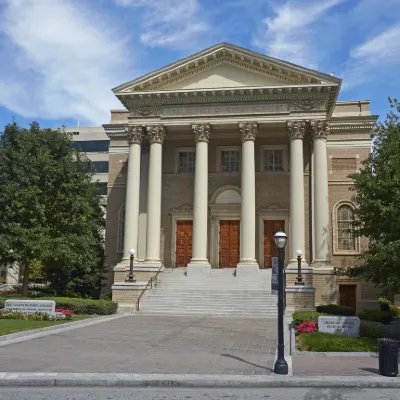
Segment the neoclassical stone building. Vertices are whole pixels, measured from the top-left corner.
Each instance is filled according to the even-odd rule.
[[[372,127],[378,116],[371,115],[368,101],[337,101],[342,81],[338,78],[228,44],[222,43],[112,89],[126,109],[111,111],[111,123],[103,125],[110,140],[106,246],[107,260],[113,275],[109,283],[124,282],[129,264],[129,248],[136,248],[135,268],[137,281],[143,283],[163,265],[168,268],[187,268],[187,276],[206,273],[212,268],[234,268],[237,277],[253,275],[255,280],[260,269],[271,268],[271,258],[277,254],[272,235],[281,227],[289,235],[286,251],[288,285],[295,279],[296,250],[302,250],[307,282],[316,288],[316,303],[336,302],[362,307],[377,299],[373,286],[334,275],[334,268],[354,265],[363,244],[348,235],[353,209],[348,174],[357,171],[361,162],[370,152]]]

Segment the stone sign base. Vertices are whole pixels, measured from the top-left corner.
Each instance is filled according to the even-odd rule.
[[[315,288],[309,285],[299,286],[301,285],[287,285],[286,288],[286,311],[292,312],[295,311],[315,311]]]

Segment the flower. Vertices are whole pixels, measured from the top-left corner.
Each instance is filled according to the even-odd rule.
[[[303,321],[298,327],[296,331],[297,334],[310,333],[316,331],[318,327],[317,324],[317,322],[311,321]]]

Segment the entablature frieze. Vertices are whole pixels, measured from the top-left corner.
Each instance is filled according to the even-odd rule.
[[[191,117],[212,116],[219,116],[262,115],[273,115],[278,114],[326,112],[327,98],[320,95],[311,98],[289,99],[281,98],[281,99],[258,101],[210,102],[186,103],[170,104],[166,103],[162,104],[152,104],[140,105],[136,104],[131,110],[129,117],[130,119],[135,118],[139,119],[148,118],[158,118],[165,119]]]

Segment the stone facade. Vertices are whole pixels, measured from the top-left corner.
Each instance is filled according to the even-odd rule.
[[[351,206],[351,181],[347,174],[357,171],[361,162],[370,152],[372,127],[377,117],[370,114],[369,101],[337,102],[341,79],[268,58],[233,45],[221,44],[114,89],[115,93],[128,110],[112,111],[111,122],[103,126],[110,139],[110,161],[106,240],[107,261],[110,266],[110,282],[123,282],[129,266],[129,248],[136,248],[135,266],[139,279],[144,281],[164,267],[177,267],[177,251],[182,252],[188,272],[223,267],[221,221],[240,221],[237,254],[228,246],[228,258],[238,273],[269,267],[270,248],[266,229],[278,220],[289,235],[286,253],[288,286],[294,283],[297,249],[302,250],[306,284],[316,292],[305,290],[304,302],[308,304],[315,298],[315,304],[344,302],[340,285],[355,285],[357,309],[376,300],[376,293],[362,282],[348,282],[344,277],[336,276],[334,268],[354,265],[365,241],[356,241],[356,247],[344,250],[337,245],[344,232],[339,234],[337,216],[341,205]],[[190,241],[178,249],[179,221],[192,221]],[[235,162],[236,153],[240,158],[240,168],[231,167]],[[293,302],[300,294],[293,290],[290,295]]]

